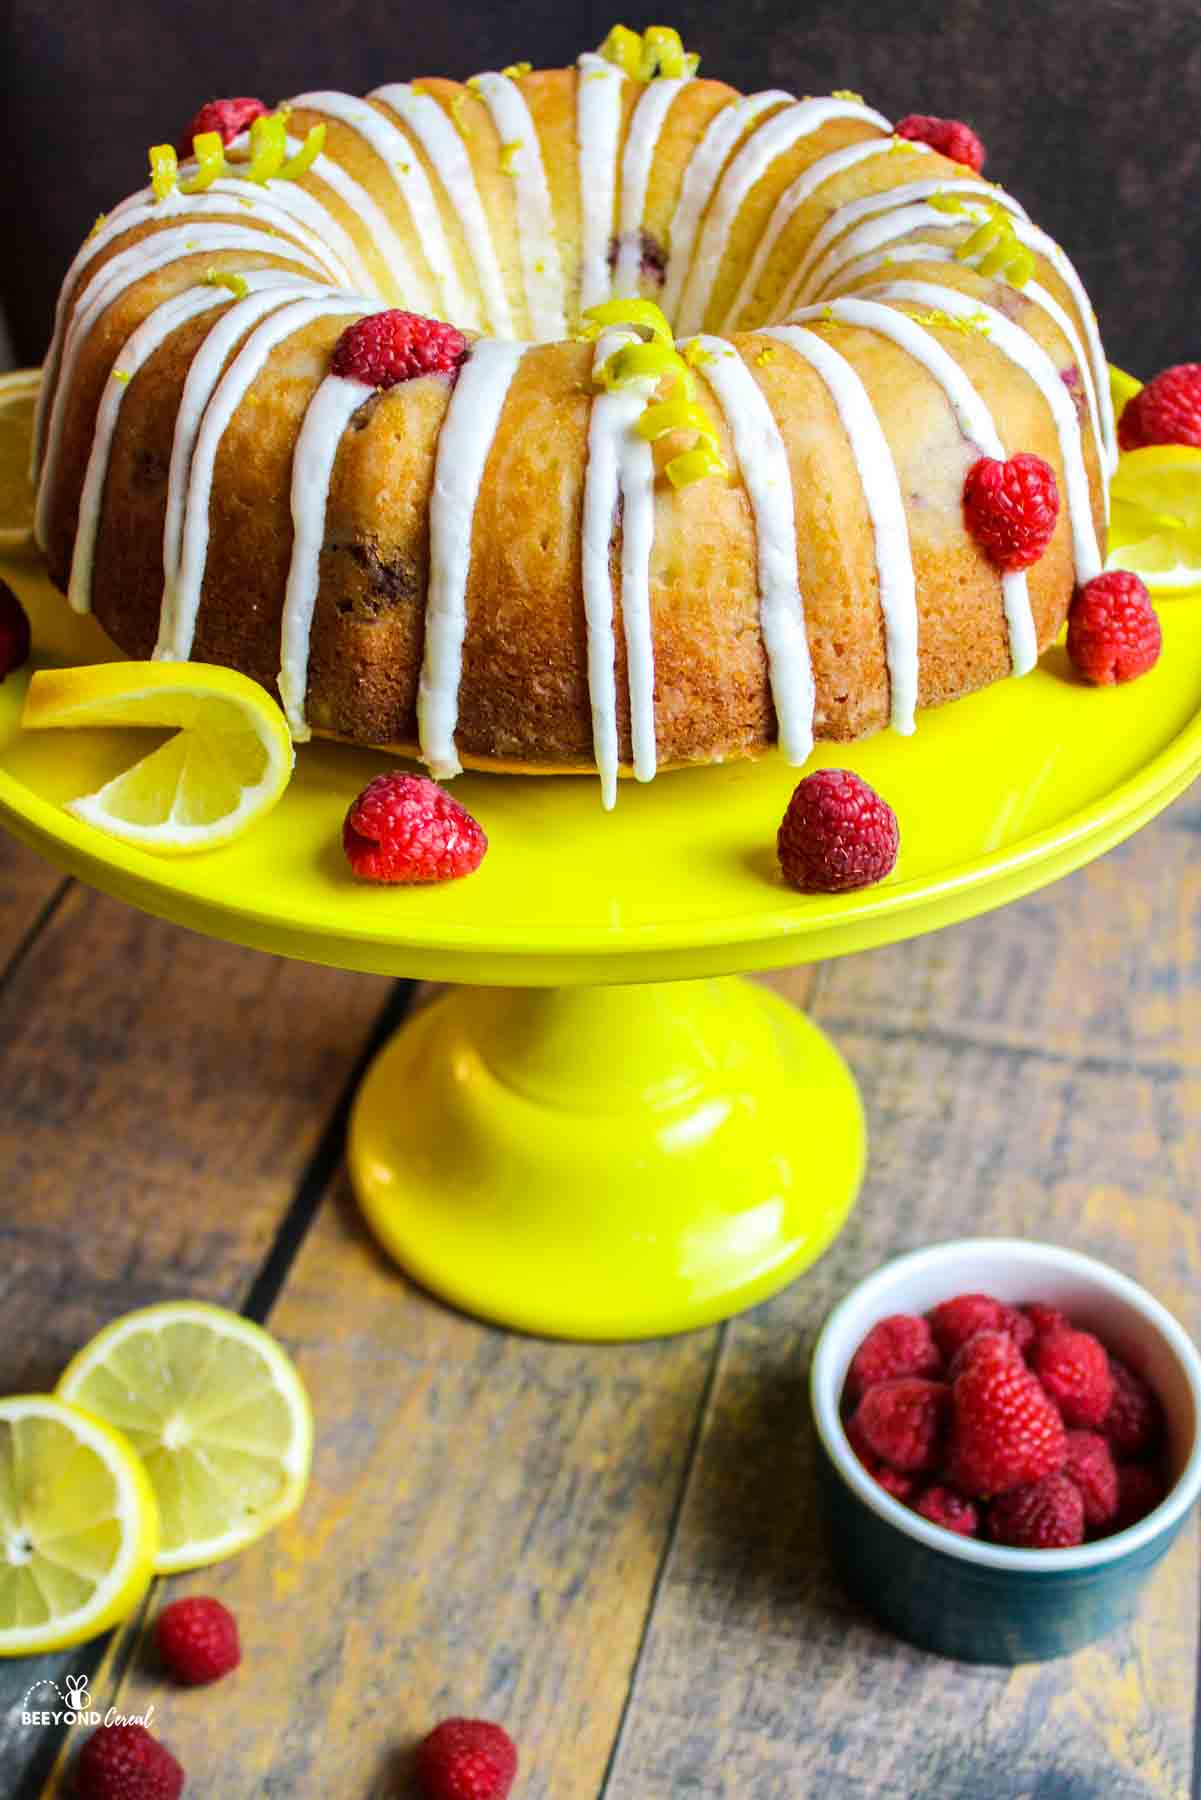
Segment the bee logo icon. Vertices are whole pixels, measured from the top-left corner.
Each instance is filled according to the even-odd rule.
[[[90,1705],[89,1683],[86,1675],[73,1676],[69,1674],[66,1678],[66,1700],[69,1707],[77,1712],[86,1712]]]

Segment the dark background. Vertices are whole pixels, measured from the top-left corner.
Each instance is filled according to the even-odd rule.
[[[708,73],[747,90],[776,85],[802,94],[849,86],[892,119],[915,110],[963,117],[976,127],[991,152],[985,173],[1009,186],[1074,259],[1097,308],[1110,359],[1144,376],[1172,361],[1201,359],[1201,0],[1026,0],[1008,9],[996,0],[738,0],[617,12],[615,0],[463,0],[414,6],[395,0],[180,0],[90,0],[0,0],[0,107],[4,136],[0,199],[0,296],[21,362],[41,360],[60,276],[96,214],[146,180],[146,146],[176,137],[198,105],[214,95],[252,93],[270,103],[313,86],[363,92],[384,81],[437,73],[458,77],[520,59],[553,67],[598,44],[617,16],[632,27],[673,22]]]

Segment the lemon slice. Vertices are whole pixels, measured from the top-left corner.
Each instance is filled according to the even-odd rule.
[[[261,1328],[224,1309],[203,1302],[168,1302],[130,1313],[105,1328],[71,1361],[58,1386],[60,1397],[86,1407],[122,1431],[141,1456],[158,1501],[162,1527],[157,1571],[172,1572],[210,1564],[236,1554],[295,1511],[305,1493],[311,1461],[313,1432],[310,1403],[294,1365],[278,1343]]]
[[[29,448],[35,405],[41,378],[41,370],[21,370],[0,376],[0,553],[12,553],[27,549],[32,543],[35,494],[29,476]]]
[[[1151,593],[1165,594],[1201,586],[1201,448],[1181,445],[1151,445],[1122,454],[1111,485],[1112,511],[1106,567],[1129,569],[1142,577]]]
[[[241,835],[276,804],[288,784],[295,757],[283,712],[258,684],[240,674],[209,664],[132,662],[38,671],[30,681],[22,723],[28,729],[118,726],[172,728],[176,734],[97,791],[67,803],[73,815],[128,843],[169,855],[212,849]]]
[[[1143,383],[1131,375],[1111,364],[1109,368],[1109,379],[1110,393],[1115,420],[1119,419],[1122,411],[1131,398],[1141,390]]]
[[[154,1569],[160,1540],[156,1499],[143,1466],[127,1440],[107,1424],[54,1396],[24,1396],[0,1399],[0,1656],[27,1656],[65,1648],[89,1640],[129,1617],[146,1594]]]

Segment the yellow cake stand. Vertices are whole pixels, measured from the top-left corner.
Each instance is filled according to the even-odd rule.
[[[1093,690],[1075,680],[1060,648],[1032,674],[921,717],[917,735],[819,751],[812,762],[851,765],[890,800],[901,822],[901,860],[886,883],[850,896],[801,897],[779,879],[774,834],[797,775],[776,757],[622,784],[616,813],[604,814],[594,780],[464,776],[454,790],[487,828],[491,849],[475,877],[434,889],[367,888],[351,879],[339,845],[345,807],[386,759],[333,744],[305,746],[283,804],[240,843],[175,862],[120,845],[66,814],[62,802],[105,781],[147,748],[137,733],[20,733],[24,672],[0,684],[0,818],[15,835],[83,880],[152,913],[221,938],[320,963],[460,984],[404,1026],[370,1069],[354,1111],[348,1154],[361,1207],[378,1239],[420,1283],[468,1311],[517,1328],[564,1337],[618,1339],[675,1332],[725,1317],[786,1285],[828,1247],[855,1202],[866,1142],[856,1085],[837,1052],[812,1023],[772,993],[731,975],[842,955],[953,923],[1030,892],[1105,852],[1168,804],[1201,769],[1201,594],[1163,603],[1164,655],[1153,673],[1123,689]],[[110,659],[116,654],[93,621],[72,618],[35,561],[9,559],[0,568],[34,618],[35,664]]]

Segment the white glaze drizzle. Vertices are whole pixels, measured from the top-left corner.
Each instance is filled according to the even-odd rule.
[[[827,276],[827,264],[844,251],[844,244],[832,249],[836,241],[876,215],[893,213],[943,194],[959,197],[969,194],[982,194],[1020,219],[1025,217],[1024,209],[1011,196],[981,180],[937,178],[910,183],[843,203],[835,209],[812,239],[795,272],[783,305],[786,311],[799,302],[802,295],[808,300],[815,298]],[[925,208],[915,224],[929,225],[928,213],[943,225],[960,222],[960,215],[944,213],[935,208]]]
[[[961,319],[981,314],[993,344],[1032,379],[1045,397],[1055,424],[1062,456],[1077,581],[1081,586],[1101,571],[1102,563],[1092,516],[1090,489],[1076,409],[1049,355],[1023,330],[994,308],[961,291],[923,282],[901,281],[868,291],[863,297],[914,303],[920,307],[947,312]]]
[[[641,237],[650,172],[662,129],[669,109],[690,78],[672,79],[658,78],[647,83],[631,117],[621,164],[619,232],[613,291],[620,297],[637,296],[641,290]]]
[[[674,317],[692,262],[693,251],[699,224],[731,152],[748,127],[768,109],[791,104],[793,96],[782,90],[767,90],[735,100],[714,114],[689,159],[668,233],[668,262],[661,304],[668,317]]]
[[[525,295],[532,333],[539,341],[557,341],[567,336],[566,291],[549,187],[540,141],[530,109],[517,83],[505,74],[486,72],[474,78],[473,86],[488,108],[501,143],[509,151],[509,171],[515,185],[515,207]]]
[[[797,536],[790,466],[782,435],[764,395],[734,347],[721,338],[702,335],[691,340],[711,355],[701,368],[722,409],[754,517],[761,624],[781,751],[789,765],[801,766],[813,748],[815,689],[798,576]]]
[[[1016,293],[1048,315],[1067,340],[1082,380],[1099,467],[1104,475],[1109,465],[1109,449],[1105,441],[1090,358],[1086,353],[1075,324],[1068,313],[1046,289],[1031,279]],[[842,287],[848,287],[878,270],[911,262],[934,262],[975,269],[974,263],[961,262],[947,245],[917,242],[897,245],[890,250],[862,257],[839,271],[838,280]],[[1110,496],[1108,481],[1101,483],[1107,522],[1109,517]]]
[[[527,346],[521,343],[479,340],[461,369],[439,436],[429,517],[430,569],[425,626],[425,642],[417,705],[421,757],[437,779],[448,778],[462,772],[455,743],[467,612],[466,607],[475,505],[506,398]]]
[[[761,236],[742,282],[724,320],[724,329],[736,329],[739,318],[751,302],[764,269],[780,238],[801,206],[825,182],[865,161],[895,153],[896,139],[874,139],[848,146],[819,159],[808,167],[781,195]],[[930,154],[928,145],[912,143],[907,148],[920,153]]]
[[[291,485],[293,544],[281,624],[281,663],[277,683],[294,742],[307,741],[311,735],[305,713],[312,624],[320,583],[320,557],[324,541],[330,483],[341,439],[352,416],[377,390],[355,379],[327,374],[311,397],[294,450]]]
[[[159,652],[164,660],[187,660],[191,654],[204,579],[209,535],[209,505],[214,467],[221,439],[252,382],[264,368],[272,351],[289,337],[322,317],[367,313],[380,310],[379,303],[359,297],[328,295],[290,302],[263,320],[251,333],[212,394],[196,439],[190,466],[178,571],[175,579],[173,635],[169,652]]]
[[[608,299],[612,291],[608,259],[610,239],[613,233],[624,76],[617,67],[598,55],[587,53],[578,58],[577,99],[578,168],[582,232],[580,313]]]
[[[701,329],[717,277],[725,257],[732,228],[752,190],[776,162],[801,140],[834,119],[849,118],[873,125],[888,133],[891,128],[883,116],[858,102],[828,98],[801,100],[773,115],[753,132],[726,168],[707,213],[680,302],[677,329],[684,334]]]
[[[424,257],[438,287],[438,316],[452,320],[465,329],[482,330],[484,323],[479,308],[461,283],[431,184],[411,139],[368,101],[334,91],[320,90],[296,96],[290,105],[333,119],[355,133],[384,165],[404,201]]]
[[[918,625],[914,574],[904,503],[892,454],[866,390],[854,367],[816,333],[788,325],[766,328],[759,334],[779,341],[804,357],[824,380],[846,432],[872,523],[890,683],[890,723],[905,736],[914,732],[918,682]]]
[[[390,84],[376,89],[370,97],[383,103],[408,127],[426,152],[463,233],[483,299],[487,330],[497,337],[513,337],[514,323],[490,226],[482,204],[472,164],[458,129],[432,94],[415,92],[409,84]],[[456,323],[464,323],[457,312],[450,314]]]
[[[299,298],[315,297],[324,291],[316,284],[304,282],[282,271],[264,270],[246,273],[247,295],[230,306],[214,324],[192,360],[182,390],[176,416],[168,478],[163,537],[163,590],[158,633],[153,655],[157,659],[172,659],[175,635],[176,593],[190,471],[196,442],[209,403],[229,357],[241,339],[268,314]]]
[[[79,513],[68,586],[68,602],[74,611],[81,614],[91,611],[91,590],[95,547],[113,438],[129,381],[177,327],[230,299],[229,292],[220,288],[191,289],[164,302],[150,313],[121,348],[98,408],[91,449],[79,504]]]
[[[92,328],[103,311],[138,280],[188,256],[230,250],[265,252],[308,267],[319,277],[325,272],[308,254],[271,235],[245,227],[201,221],[193,226],[173,227],[143,239],[110,259],[89,281],[79,295],[65,339],[58,378],[50,410],[35,515],[35,535],[40,548],[46,548],[50,499],[55,486],[68,394],[72,391],[79,356]]]
[[[595,395],[591,410],[581,532],[581,566],[595,758],[600,778],[602,803],[608,811],[615,805],[619,756],[615,670],[616,648],[610,552],[620,499],[622,507],[621,604],[626,645],[634,771],[639,780],[650,780],[655,773],[654,666],[649,594],[649,564],[653,537],[654,467],[652,448],[633,429],[657,383],[649,378]],[[594,378],[610,355],[625,344],[639,341],[637,333],[619,329],[604,332],[598,341],[593,364]]]
[[[798,322],[830,313],[836,321],[884,335],[919,363],[943,389],[960,430],[979,455],[1004,460],[1006,454],[993,415],[965,372],[932,334],[903,312],[876,302],[855,297],[832,300],[827,307],[814,306],[793,316]],[[1038,657],[1037,632],[1031,608],[1026,573],[1020,570],[1001,572],[1002,596],[1008,631],[1012,672],[1019,677],[1034,668]],[[956,508],[961,505],[961,493],[955,493]]]

